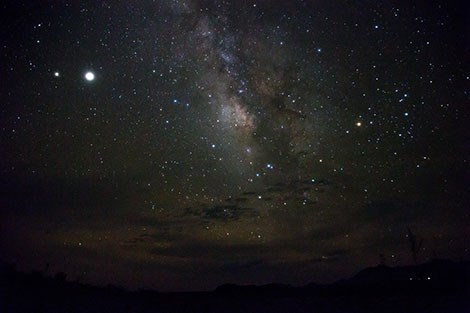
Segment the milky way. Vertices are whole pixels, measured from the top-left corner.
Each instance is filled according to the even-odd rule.
[[[1,209],[0,248],[2,261],[16,263],[22,270],[43,269],[47,263],[50,274],[63,270],[72,278],[96,284],[116,284],[131,288],[156,288],[162,290],[207,290],[223,283],[289,283],[298,285],[313,281],[326,282],[351,275],[356,271],[384,259],[389,266],[413,263],[408,247],[408,229],[424,240],[419,262],[435,258],[469,258],[469,253],[463,238],[468,238],[468,147],[465,104],[468,100],[468,29],[459,4],[420,1],[413,4],[384,1],[368,1],[355,4],[325,1],[241,1],[151,0],[145,1],[94,1],[2,4],[7,19],[1,32],[2,72],[1,97]]]

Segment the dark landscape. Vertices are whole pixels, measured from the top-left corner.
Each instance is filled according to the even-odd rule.
[[[379,266],[365,269],[349,279],[326,285],[310,284],[300,287],[278,284],[255,286],[223,285],[210,292],[162,293],[150,290],[128,291],[114,286],[102,287],[95,287],[65,280],[65,274],[60,273],[53,277],[45,277],[41,272],[23,273],[15,271],[14,266],[2,266],[1,303],[0,310],[5,313],[34,312],[206,312],[291,312],[345,313],[374,312],[407,312],[464,313],[470,310],[470,291],[469,286],[470,262],[455,262],[444,260],[434,260],[429,263],[417,266],[395,267]]]

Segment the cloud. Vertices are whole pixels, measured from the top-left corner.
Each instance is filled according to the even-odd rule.
[[[258,255],[260,256],[265,255],[269,255],[268,252],[273,248],[254,243],[252,244],[226,244],[210,242],[187,242],[180,242],[167,246],[152,247],[149,251],[150,254],[160,256],[170,256],[175,257],[217,260],[225,262],[228,260],[243,260]]]
[[[409,201],[397,199],[384,199],[380,200],[376,200],[372,201],[365,206],[365,220],[373,220],[377,219],[386,220],[393,220],[396,222],[411,222],[419,218],[424,213],[429,209],[424,203],[416,201]]]
[[[225,272],[237,272],[249,269],[251,270],[255,268],[263,267],[267,266],[266,262],[260,259],[248,259],[250,260],[235,261],[231,261],[223,263],[219,268],[221,270]]]
[[[209,207],[205,207],[199,208],[189,207],[184,210],[184,216],[193,216],[200,217],[205,220],[219,220],[224,221],[237,220],[243,217],[255,217],[259,216],[258,209],[241,207],[237,205],[229,204],[222,204]]]

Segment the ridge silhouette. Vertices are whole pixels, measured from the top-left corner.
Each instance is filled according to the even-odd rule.
[[[312,283],[298,287],[283,284],[247,285],[224,284],[212,291],[200,292],[180,292],[164,293],[150,290],[128,291],[117,286],[99,287],[67,281],[65,273],[59,273],[52,277],[46,276],[41,272],[24,273],[17,271],[13,265],[2,264],[0,275],[0,312],[143,312],[321,312],[447,312],[458,313],[470,312],[469,287],[470,261],[454,262],[447,260],[434,260],[428,263],[410,266],[392,267],[381,265],[364,269],[351,278],[338,281],[332,284],[318,284]]]

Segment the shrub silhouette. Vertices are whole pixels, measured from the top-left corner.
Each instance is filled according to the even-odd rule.
[[[413,258],[414,264],[417,264],[418,262],[418,255],[420,251],[423,241],[424,240],[420,239],[419,242],[417,242],[417,238],[416,236],[408,226],[407,231],[407,233],[408,237],[410,250]]]

